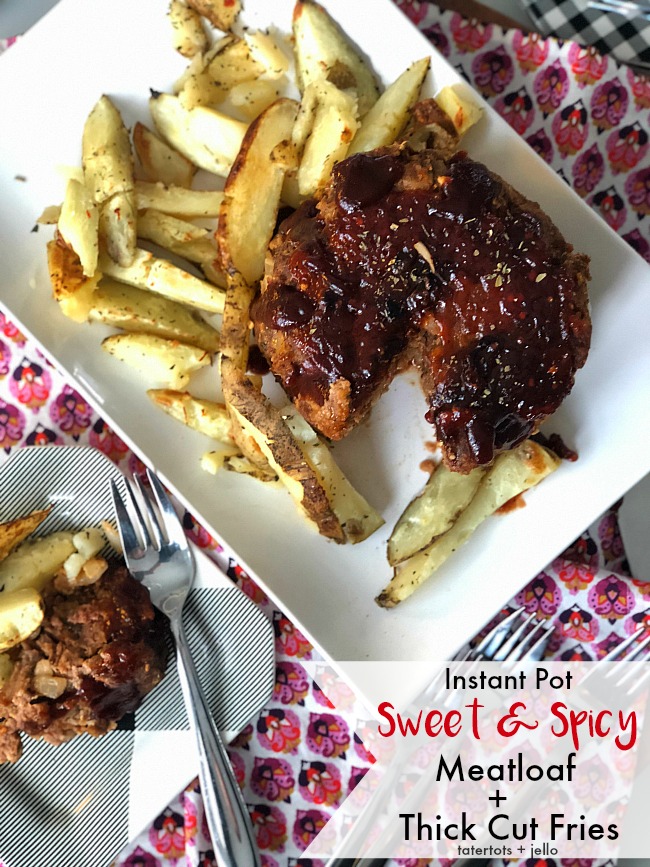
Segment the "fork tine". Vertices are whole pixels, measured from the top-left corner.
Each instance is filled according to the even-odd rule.
[[[627,663],[632,661],[641,662],[645,660],[636,659],[646,648],[650,642],[650,633],[647,637],[635,644],[626,656],[624,661]],[[638,666],[630,666],[626,665],[624,672],[617,681],[615,685],[620,686],[632,678],[638,671]],[[618,670],[619,666],[612,666],[613,670]],[[614,672],[611,675],[609,671],[605,678],[612,676]]]
[[[531,612],[531,614],[505,639],[496,652],[493,657],[494,661],[505,661],[510,653],[517,647],[521,639],[525,634],[529,626],[536,617],[535,612]]]
[[[523,606],[514,611],[498,622],[473,650],[473,653],[477,656],[482,654],[487,657],[491,657],[501,644],[501,641],[497,642],[524,610]]]
[[[546,623],[542,620],[538,620],[535,625],[519,644],[517,644],[505,658],[505,662],[520,662],[526,656],[531,659],[539,659],[544,650],[548,638],[555,628],[554,624],[550,623]]]
[[[628,649],[637,641],[640,635],[646,627],[642,626],[625,639],[594,664],[590,668],[581,680],[579,685],[582,685],[593,675],[596,670],[602,671],[604,663],[615,662],[621,662],[625,657]],[[605,677],[610,676],[618,670],[618,666],[612,666],[612,671],[608,673]]]
[[[154,539],[154,546],[156,550],[160,550],[165,541],[162,534],[159,524],[159,520],[155,510],[151,499],[151,495],[144,485],[140,477],[135,475],[135,485],[140,495],[142,503],[143,503],[148,517],[147,527]]]
[[[164,488],[156,475],[147,468],[146,473],[163,520],[164,526],[169,540],[176,543],[180,547],[185,547],[187,544],[187,539],[180,520]]]
[[[118,530],[125,555],[140,548],[141,544],[130,516],[128,512],[123,499],[114,480],[111,480],[111,490],[115,513],[117,520]]]

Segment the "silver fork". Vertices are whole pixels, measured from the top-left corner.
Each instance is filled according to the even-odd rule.
[[[199,757],[199,775],[206,816],[218,862],[221,867],[260,867],[261,863],[248,813],[235,778],[224,746],[207,704],[185,635],[182,620],[182,609],[194,579],[195,567],[192,553],[180,521],[159,480],[147,469],[150,492],[136,476],[135,484],[144,510],[140,506],[132,485],[126,480],[126,505],[115,483],[111,482],[113,501],[126,564],[131,574],[149,590],[152,603],[168,617],[176,646],[177,666],[188,718],[197,738]]]

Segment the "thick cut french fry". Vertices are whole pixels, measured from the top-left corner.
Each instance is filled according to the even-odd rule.
[[[70,532],[58,532],[39,538],[25,541],[0,563],[0,593],[29,588],[33,588],[39,591],[51,580],[70,554],[74,553],[75,547],[72,540],[74,534]]]
[[[193,345],[210,352],[216,352],[219,348],[219,332],[204,320],[198,312],[188,307],[149,291],[104,278],[94,293],[88,319],[92,322],[99,322],[131,332],[147,333]]]
[[[392,567],[412,556],[433,542],[435,538],[448,531],[473,498],[480,482],[486,471],[486,467],[477,467],[466,475],[453,472],[440,463],[431,476],[422,493],[409,504],[399,519],[388,541],[388,560]]]
[[[304,513],[316,526],[321,534],[338,542],[345,542],[345,535],[338,518],[333,511],[318,476],[305,457],[279,413],[232,362],[229,358],[222,358],[221,367],[223,391],[229,408],[241,427],[255,442],[273,469]]]
[[[26,639],[40,627],[44,617],[44,606],[39,593],[31,587],[9,593],[0,594],[0,651],[6,650],[18,644]]]
[[[67,185],[65,196],[58,219],[58,230],[61,236],[79,257],[84,275],[89,277],[96,273],[99,247],[98,242],[99,210],[91,194],[85,185],[75,180],[70,180]]]
[[[201,16],[193,9],[180,0],[171,0],[168,12],[172,29],[173,48],[188,59],[198,54],[205,52],[209,47],[209,38]]]
[[[211,364],[212,358],[210,353],[196,347],[148,334],[136,333],[111,335],[102,342],[102,348],[111,355],[134,368],[153,384],[165,385],[172,389],[181,390],[187,386],[192,373]]]
[[[187,392],[177,391],[170,389],[151,389],[146,392],[151,400],[168,414],[188,427],[222,443],[232,446],[233,442],[230,432],[231,424],[230,416],[225,405],[217,402],[196,398]]]
[[[458,134],[460,138],[475,124],[479,121],[483,113],[481,108],[476,101],[475,97],[469,87],[460,83],[442,88],[434,99],[450,118]]]
[[[140,163],[147,179],[151,182],[159,182],[167,186],[176,186],[190,189],[197,168],[192,162],[158,137],[142,123],[138,122],[134,125],[133,136],[133,144]]]
[[[262,278],[267,248],[275,227],[284,175],[287,170],[289,157],[285,151],[279,154],[278,147],[290,140],[298,106],[294,100],[282,99],[274,103],[254,121],[245,136],[226,182],[217,232],[217,239],[225,271],[236,269],[250,285]],[[264,189],[264,196],[258,193]]]
[[[157,130],[168,143],[196,165],[208,171],[221,176],[227,175],[238,152],[246,131],[246,124],[236,120],[211,108],[200,105],[187,109],[178,97],[170,94],[160,93],[151,97],[149,104],[152,117]]]
[[[137,181],[135,186],[136,204],[138,210],[152,208],[168,214],[189,218],[218,217],[223,195],[221,191],[195,190],[174,186],[164,186],[163,184]]]
[[[265,79],[259,79],[252,81],[243,82],[228,90],[228,104],[235,110],[242,114],[247,120],[252,121],[275,101],[279,98],[281,90],[281,84],[276,81],[272,81]]]
[[[219,286],[226,287],[226,278],[216,265],[218,253],[212,234],[207,230],[186,221],[153,209],[147,209],[138,215],[138,231],[139,237],[153,242],[175,254],[200,265],[209,280]]]
[[[481,523],[509,500],[537,484],[559,466],[560,461],[554,453],[529,440],[512,450],[499,455],[480,483],[474,497],[449,530],[440,536],[433,543],[398,566],[391,581],[375,600],[380,606],[388,608],[394,607],[408,597],[422,584],[462,545],[467,541]]]
[[[135,195],[133,191],[117,193],[101,205],[99,224],[99,236],[102,240],[109,256],[119,265],[127,267],[133,263],[137,241]]]
[[[349,149],[348,155],[372,150],[392,144],[407,124],[410,110],[417,101],[430,64],[428,57],[413,63],[390,87],[389,86],[365,115]]]
[[[294,8],[293,23],[297,81],[302,92],[312,82],[325,79],[343,90],[353,89],[357,95],[359,116],[363,116],[377,100],[379,93],[377,80],[369,64],[363,57],[358,49],[322,6],[312,0],[298,0]]]
[[[100,254],[100,269],[102,273],[126,284],[151,291],[171,299],[211,313],[222,313],[224,308],[225,293],[219,288],[185,271],[166,260],[158,258],[147,251],[137,248],[132,266],[121,267],[105,254]]]
[[[282,416],[309,463],[316,473],[329,501],[332,510],[338,519],[348,542],[355,543],[363,541],[385,523],[382,517],[351,484],[336,463],[329,447],[317,434],[292,405],[281,409]]]
[[[57,240],[51,240],[47,245],[48,269],[54,297],[64,315],[76,322],[86,322],[93,302],[93,294],[102,275],[100,271],[96,271],[91,277],[84,275],[82,266],[78,256],[72,249],[64,245]]]
[[[28,515],[0,524],[0,561],[3,560],[45,520],[51,511],[52,507],[35,511]]]
[[[129,135],[118,110],[107,96],[103,95],[95,105],[85,123],[82,139],[82,161],[85,183],[97,203],[102,203],[117,193],[132,190],[134,185],[133,168],[133,157]]]
[[[287,55],[282,49],[277,38],[268,32],[260,31],[249,31],[244,35],[253,59],[263,68],[265,76],[277,79],[282,78],[289,70],[289,59]]]
[[[227,92],[233,87],[244,82],[256,80],[264,71],[264,67],[255,58],[246,40],[233,37],[227,37],[218,51],[211,54],[206,66],[206,70],[218,88]]]
[[[201,15],[208,19],[213,26],[223,31],[229,31],[236,21],[241,9],[241,0],[187,0],[188,4]]]
[[[344,92],[328,81],[322,80],[309,84],[304,94],[310,104],[313,99],[309,91],[313,89],[316,103],[312,118],[312,124],[305,142],[297,174],[298,188],[301,196],[306,197],[314,195],[329,179],[333,166],[346,157],[351,142],[358,128],[356,99],[349,93]]]

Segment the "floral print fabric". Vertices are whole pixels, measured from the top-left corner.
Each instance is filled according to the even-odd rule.
[[[467,20],[453,12],[440,12],[433,4],[402,0],[400,7],[523,138],[642,256],[650,261],[650,157],[649,152],[650,82],[587,48]],[[186,513],[185,529],[267,614],[275,627],[277,664],[275,689],[269,703],[228,748],[234,770],[248,805],[265,867],[288,867],[299,864],[323,867],[319,862],[301,859],[301,854],[372,763],[372,756],[351,724],[352,697],[340,692],[328,698],[309,677],[303,664],[313,656],[311,646],[289,619],[275,607],[237,564],[226,559],[218,543]],[[551,651],[561,659],[596,659],[639,625],[650,620],[650,584],[630,579],[613,508],[585,532],[566,552],[519,592],[509,607],[521,605],[558,624]],[[141,462],[13,324],[0,313],[0,460],[18,446],[75,443],[99,448],[126,471],[139,471]],[[195,780],[116,860],[117,867],[210,867],[215,861]]]

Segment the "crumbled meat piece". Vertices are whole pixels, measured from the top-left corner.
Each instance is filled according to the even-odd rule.
[[[59,745],[82,733],[99,736],[114,728],[123,715],[136,709],[143,697],[153,689],[162,678],[166,654],[163,623],[153,608],[147,590],[129,574],[123,564],[112,564],[99,581],[65,596],[52,587],[44,593],[45,618],[38,632],[11,651],[14,661],[12,673],[0,693],[0,763],[17,761],[21,753],[20,732]],[[49,698],[37,689],[44,676],[54,683],[65,681],[65,688],[57,697]]]
[[[575,373],[585,363],[591,332],[587,293],[588,257],[575,253],[543,211],[486,168],[459,152],[450,157],[439,150],[414,151],[403,145],[356,155],[338,164],[320,199],[306,202],[282,224],[271,245],[266,278],[251,312],[260,349],[302,415],[325,436],[338,441],[363,419],[398,371],[410,363],[417,365],[429,406],[426,417],[434,426],[446,465],[460,473],[491,462],[497,452],[517,445],[560,405],[573,386]]]

